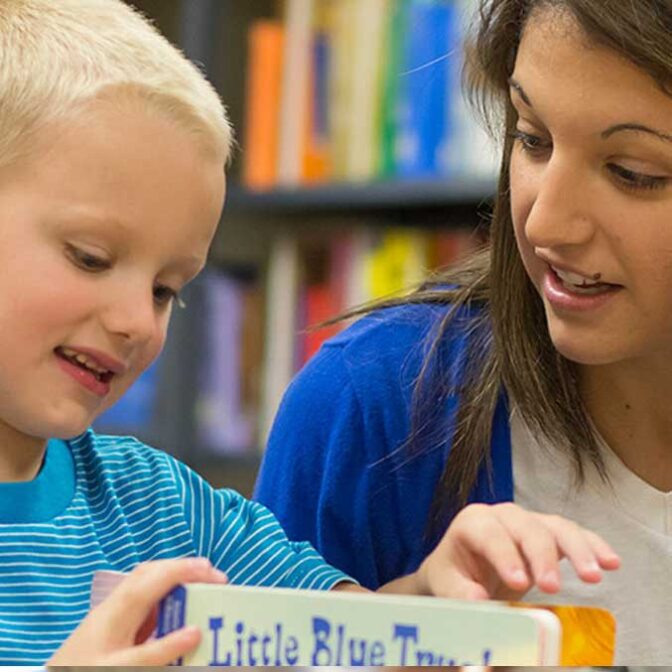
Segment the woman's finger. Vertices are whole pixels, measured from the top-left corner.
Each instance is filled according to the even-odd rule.
[[[560,579],[558,561],[558,549],[553,535],[549,529],[544,526],[536,516],[514,504],[501,504],[493,507],[493,512],[519,550],[535,585],[545,592],[554,593],[560,589]]]
[[[492,570],[500,581],[513,591],[524,591],[529,588],[530,580],[526,563],[516,542],[507,528],[494,512],[495,507],[474,505],[465,510],[461,520],[453,527],[451,540],[452,556],[451,560],[466,576],[486,584],[493,584],[492,577],[478,575]]]

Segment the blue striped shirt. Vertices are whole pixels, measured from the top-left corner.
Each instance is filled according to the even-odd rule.
[[[129,437],[99,436],[90,431],[69,442],[50,440],[42,470],[31,483],[0,483],[0,665],[43,664],[87,614],[93,572],[103,569],[127,572],[143,561],[201,555],[228,574],[231,583],[327,590],[347,577],[327,564],[308,543],[290,543],[274,517],[263,506],[249,501],[230,489],[216,490],[182,463]]]

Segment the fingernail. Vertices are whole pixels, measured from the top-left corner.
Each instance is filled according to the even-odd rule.
[[[205,570],[211,568],[211,562],[206,558],[198,557],[200,558],[191,558],[190,561],[191,566],[196,570]]]
[[[598,564],[596,561],[592,561],[585,564],[585,570],[594,573],[599,573],[600,569]]]
[[[523,584],[527,583],[527,575],[522,569],[517,569],[512,571],[510,575],[512,580],[517,584]]]
[[[559,582],[559,577],[556,572],[551,570],[545,573],[542,577],[542,582],[546,584],[552,584],[556,587]]]
[[[224,580],[228,581],[228,575],[223,571],[215,567],[213,567],[213,575],[219,580]]]
[[[190,626],[183,627],[182,632],[182,636],[186,639],[192,639],[196,637],[200,636],[200,628],[191,624]]]

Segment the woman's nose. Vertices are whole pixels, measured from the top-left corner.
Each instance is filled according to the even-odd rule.
[[[590,193],[590,176],[581,172],[576,163],[566,160],[551,160],[538,175],[535,194],[526,218],[524,230],[528,242],[535,248],[552,248],[584,244],[590,241],[595,233],[594,202]]]

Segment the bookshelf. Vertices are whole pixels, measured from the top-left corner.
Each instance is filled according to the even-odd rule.
[[[300,216],[304,214],[329,214],[381,212],[393,218],[399,213],[414,214],[416,223],[424,223],[421,218],[426,211],[439,211],[444,219],[440,224],[450,225],[457,211],[467,208],[467,220],[473,218],[474,209],[487,204],[495,186],[492,178],[459,178],[449,181],[436,179],[419,181],[401,180],[382,180],[370,183],[357,184],[341,183],[305,188],[289,188],[264,191],[253,191],[234,184],[229,190],[226,208],[227,215],[256,216],[267,216],[270,211],[276,216]]]
[[[235,278],[254,276],[260,286],[267,282],[278,241],[291,237],[342,237],[349,228],[363,227],[377,235],[392,229],[470,232],[483,223],[496,186],[492,175],[375,179],[333,182],[313,185],[278,186],[262,191],[244,186],[246,99],[248,31],[257,19],[279,17],[282,3],[278,0],[128,0],[156,22],[159,28],[206,72],[222,96],[234,126],[240,147],[228,172],[227,200],[222,222],[211,253],[209,271],[232,273]],[[177,456],[218,486],[234,487],[249,496],[260,461],[260,438],[246,450],[227,451],[214,446],[200,433],[197,407],[202,379],[204,348],[212,325],[206,305],[209,297],[208,279],[199,278],[186,291],[187,309],[175,310],[165,350],[157,367],[153,416],[141,427],[102,423],[98,429],[120,433],[130,433]]]

